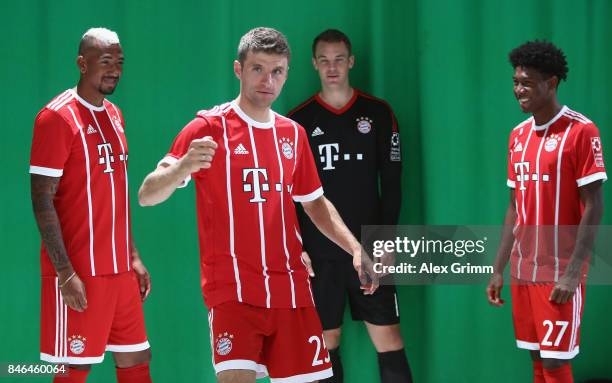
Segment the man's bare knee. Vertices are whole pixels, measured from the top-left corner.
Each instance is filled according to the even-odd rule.
[[[340,327],[335,329],[325,330],[323,332],[323,336],[327,349],[334,349],[338,348],[340,344],[341,335],[341,331]]]
[[[256,379],[255,371],[249,370],[241,370],[237,369],[235,370],[228,370],[222,371],[217,374],[217,379],[218,383],[255,383]]]
[[[134,352],[113,352],[113,357],[117,368],[127,368],[142,364],[150,361],[152,356],[150,348],[145,350]]]

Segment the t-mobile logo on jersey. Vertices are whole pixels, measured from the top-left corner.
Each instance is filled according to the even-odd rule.
[[[338,143],[327,144],[319,145],[318,147],[320,155],[320,160],[324,165],[323,170],[331,170],[335,169],[334,163],[338,161],[342,158],[344,160],[351,160],[351,154],[340,154],[339,145]],[[358,153],[354,154],[355,160],[362,160],[364,154]]]
[[[530,180],[534,181],[538,181],[539,177],[538,173],[529,174],[530,165],[529,162],[518,162],[514,164],[514,169],[517,176],[517,181],[520,182],[520,186],[519,190],[526,190],[525,182]],[[542,182],[549,182],[550,178],[549,174],[542,174]]]
[[[259,203],[267,201],[262,195],[262,192],[270,192],[270,186],[268,180],[267,170],[263,168],[247,168],[243,170],[243,190],[248,193],[252,192],[253,196],[248,202]],[[275,192],[282,192],[283,188],[281,183],[275,183]],[[292,186],[288,185],[289,193],[291,191]],[[252,180],[249,182],[249,177]]]
[[[98,144],[97,147],[99,158],[99,165],[105,165],[104,173],[110,173],[114,172],[114,170],[111,165],[111,164],[115,162],[115,159],[112,151],[112,147],[110,143],[105,143],[101,144]],[[128,155],[123,153],[119,156],[121,161],[127,161]]]

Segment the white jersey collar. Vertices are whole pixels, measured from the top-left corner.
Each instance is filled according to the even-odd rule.
[[[544,130],[551,126],[554,123],[568,110],[567,106],[564,105],[561,109],[559,113],[546,123],[542,125],[536,125],[535,120],[536,119],[532,119],[532,126],[535,131],[539,131]]]
[[[89,109],[91,110],[100,112],[105,110],[104,101],[102,106],[95,106],[91,104],[81,97],[78,94],[74,89],[69,89],[69,90],[79,102]]]
[[[274,114],[270,109],[269,114],[269,120],[266,122],[260,122],[255,120],[250,117],[240,108],[235,99],[231,103],[232,107],[236,112],[239,116],[242,119],[250,125],[257,128],[271,128],[274,126],[275,118]]]

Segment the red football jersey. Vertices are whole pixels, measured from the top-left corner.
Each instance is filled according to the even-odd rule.
[[[515,189],[517,217],[515,232],[515,241],[511,257],[511,266],[512,276],[521,280],[536,282],[545,282],[556,281],[564,272],[573,250],[577,228],[580,222],[584,208],[579,196],[579,188],[592,182],[607,179],[604,163],[600,135],[596,126],[584,116],[564,106],[558,114],[545,125],[537,126],[531,117],[516,127],[510,134],[508,165],[508,186]]]
[[[313,302],[308,274],[301,259],[301,243],[294,202],[312,201],[324,194],[304,129],[292,120],[271,112],[269,124],[252,120],[233,101],[200,113],[179,133],[163,163],[173,164],[186,153],[192,140],[210,135],[218,145],[211,167],[192,174],[196,184],[196,197],[200,244],[202,287],[206,304],[209,308],[224,302],[233,300],[261,307],[282,308],[313,306]]]
[[[30,162],[30,173],[61,178],[54,200],[54,205],[60,220],[64,244],[75,271],[80,275],[99,275],[120,273],[130,270],[130,257],[129,202],[127,169],[128,149],[123,127],[124,123],[121,112],[115,105],[105,99],[103,107],[96,107],[79,97],[75,90],[69,89],[55,98],[40,111],[35,120]],[[55,271],[43,244],[41,248],[41,269],[43,276],[55,276]]]

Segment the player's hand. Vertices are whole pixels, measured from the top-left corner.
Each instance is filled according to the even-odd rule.
[[[490,304],[499,307],[500,307],[506,302],[500,297],[503,284],[503,275],[500,273],[494,273],[491,277],[486,290],[488,301]]]
[[[580,274],[573,276],[566,273],[559,280],[553,289],[550,295],[549,300],[555,303],[560,304],[564,304],[570,300],[573,296],[580,282]]]
[[[209,136],[204,136],[206,137],[192,140],[186,153],[179,161],[179,166],[185,170],[189,174],[194,173],[202,169],[206,169],[210,168],[215,154],[216,149],[218,146],[216,142]]]
[[[385,266],[391,266],[395,265],[396,257],[396,256],[395,252],[386,252],[379,258],[374,260]],[[382,268],[383,272],[378,273],[379,278],[382,278],[390,274],[387,268]]]
[[[141,299],[144,302],[148,296],[151,290],[151,280],[150,275],[147,269],[144,264],[141,260],[139,256],[133,256],[132,267],[136,275],[138,280]]]
[[[311,260],[307,252],[306,251],[302,251],[301,256],[301,258],[303,262],[310,277],[315,277],[315,274],[313,269]]]
[[[379,275],[375,273],[373,267],[374,263],[372,261],[362,248],[360,250],[353,254],[353,265],[358,274],[360,281],[361,285],[361,289],[364,291],[364,295],[372,295],[376,291],[379,286]]]
[[[82,312],[87,309],[87,303],[85,286],[77,274],[71,277],[73,273],[71,268],[70,271],[60,272],[58,276],[58,286],[59,284],[62,298],[65,304],[75,311]]]

